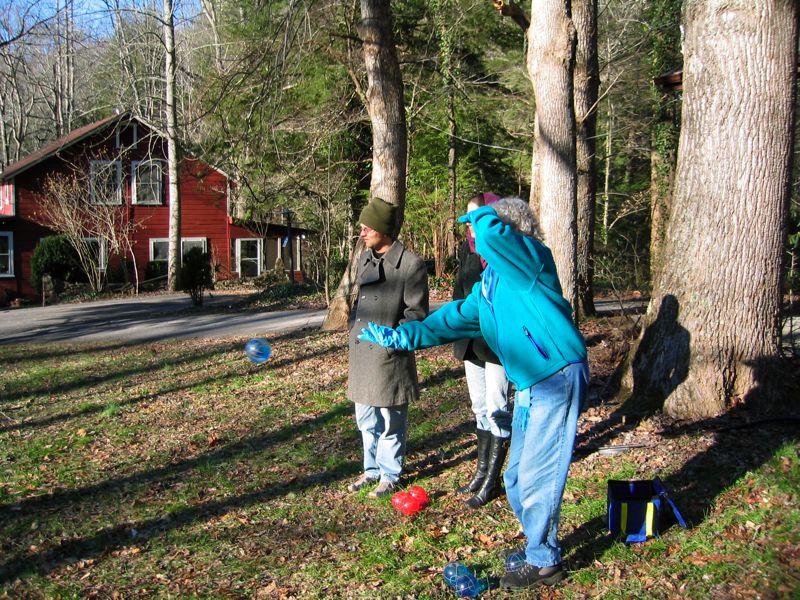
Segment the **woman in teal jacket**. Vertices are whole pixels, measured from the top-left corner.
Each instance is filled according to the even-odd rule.
[[[482,336],[499,358],[517,390],[508,463],[504,476],[507,497],[528,539],[524,548],[525,566],[506,573],[501,580],[501,587],[524,588],[542,583],[552,585],[565,577],[557,535],[561,503],[576,433],[578,415],[588,387],[588,369],[584,339],[571,318],[571,308],[563,296],[551,252],[539,239],[537,223],[526,203],[518,198],[506,198],[490,206],[483,206],[462,216],[459,221],[471,223],[478,253],[487,261],[487,267],[467,298],[446,304],[423,321],[410,322],[393,329],[370,323],[362,332],[363,338],[386,346],[411,350],[439,345],[467,337]]]

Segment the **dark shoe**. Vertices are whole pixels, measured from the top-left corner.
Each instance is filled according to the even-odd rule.
[[[477,466],[476,471],[471,481],[465,485],[458,488],[457,492],[463,494],[473,494],[479,489],[486,475],[488,460],[488,453],[491,436],[491,431],[476,429],[477,439]]]
[[[508,450],[509,438],[503,438],[491,436],[488,463],[486,476],[481,485],[473,497],[466,501],[467,506],[471,508],[477,508],[486,504],[493,499],[502,495],[504,491],[501,482],[501,475],[502,469]]]
[[[393,493],[395,485],[391,482],[387,481],[381,481],[375,488],[368,493],[368,498],[380,498]]]
[[[500,580],[500,587],[504,589],[522,589],[532,587],[541,584],[551,586],[564,579],[566,575],[561,564],[542,568],[526,563],[523,567],[514,571],[506,573]]]
[[[347,487],[348,491],[352,493],[358,492],[359,490],[376,482],[379,478],[369,478],[366,474],[362,474],[357,480],[351,483]]]

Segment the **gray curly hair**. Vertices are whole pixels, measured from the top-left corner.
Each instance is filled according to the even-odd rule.
[[[527,203],[519,197],[507,197],[501,199],[492,205],[500,220],[504,223],[510,226],[519,233],[541,239],[542,237],[539,222]]]

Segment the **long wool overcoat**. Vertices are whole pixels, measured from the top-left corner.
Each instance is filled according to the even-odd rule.
[[[358,274],[359,292],[356,305],[350,315],[348,397],[351,401],[370,406],[385,407],[401,406],[419,397],[419,390],[414,353],[395,349],[387,349],[375,344],[356,339],[369,321],[394,328],[405,322],[424,319],[428,314],[429,300],[426,265],[420,257],[403,246],[399,241],[395,241],[388,251],[381,257],[377,258],[369,248],[360,256]]]

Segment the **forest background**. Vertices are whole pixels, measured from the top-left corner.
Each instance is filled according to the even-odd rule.
[[[448,493],[466,475],[471,416],[448,348],[420,352],[423,402],[412,407],[409,476],[436,491],[435,504],[415,521],[398,521],[387,502],[381,507],[344,494],[344,483],[358,474],[360,447],[346,398],[342,332],[316,332],[271,340],[281,352],[264,369],[242,359],[240,339],[126,346],[8,346],[0,347],[2,412],[0,504],[0,595],[35,597],[223,596],[228,597],[452,597],[441,585],[441,565],[458,558],[496,574],[504,567],[498,551],[515,540],[517,524],[501,502],[477,515]],[[796,392],[784,394],[780,416],[756,420],[747,409],[769,388],[792,384],[799,370],[779,360],[774,305],[780,284],[785,316],[797,289],[798,225],[797,174],[770,183],[791,185],[791,200],[780,204],[781,224],[761,218],[770,198],[716,205],[714,193],[699,194],[691,208],[714,206],[712,215],[693,209],[680,216],[706,224],[707,240],[729,253],[715,262],[706,245],[676,244],[695,264],[670,266],[685,277],[653,285],[651,232],[670,193],[685,95],[654,86],[654,78],[683,66],[682,48],[719,49],[737,16],[794,6],[793,48],[797,46],[796,7],[791,0],[685,2],[696,9],[714,5],[717,14],[698,14],[682,40],[683,3],[673,0],[598,1],[598,94],[590,108],[596,115],[596,234],[592,252],[596,290],[653,289],[657,316],[638,332],[602,319],[582,321],[593,370],[593,405],[581,422],[579,460],[572,469],[562,527],[573,577],[547,597],[796,597],[798,558]],[[236,178],[240,218],[268,218],[289,209],[304,226],[317,231],[306,272],[331,295],[354,247],[357,214],[370,192],[373,129],[364,104],[367,88],[359,2],[244,2],[156,3],[10,0],[0,13],[0,160],[3,166],[84,123],[127,110],[167,130],[165,12],[175,13],[177,126],[183,147]],[[446,281],[457,234],[451,219],[477,189],[529,198],[536,109],[526,59],[526,34],[515,20],[499,14],[491,1],[392,2],[394,40],[402,69],[408,137],[408,172],[402,240],[430,261],[436,277]],[[605,528],[606,480],[647,478],[663,474],[690,525],[643,547],[612,543]],[[704,182],[711,191],[750,157],[746,143],[733,155],[720,153],[723,115],[713,131],[692,129],[718,167]],[[622,406],[604,402],[631,380],[634,388],[664,404],[665,412],[646,412],[621,390]],[[730,83],[746,87],[760,70],[731,60],[721,62]],[[735,251],[768,246],[776,248],[759,263],[737,263]],[[747,141],[750,128],[775,125],[775,115],[737,122]],[[768,267],[782,267],[784,277],[767,277]],[[703,270],[722,275],[706,286]],[[752,179],[766,180],[778,170],[764,170]],[[629,378],[618,378],[627,353]],[[790,134],[776,125],[774,139]]]
[[[288,207],[303,226],[318,232],[307,255],[307,276],[333,292],[353,248],[356,217],[369,192],[372,137],[364,100],[367,77],[356,27],[361,17],[358,2],[248,2],[207,0],[175,3],[178,125],[181,142],[190,151],[237,179],[238,216],[280,219]],[[500,15],[490,0],[438,0],[393,3],[394,31],[405,89],[409,152],[405,221],[401,235],[405,243],[434,263],[437,277],[453,271],[455,222],[470,194],[483,190],[528,198],[535,106],[525,62],[526,34],[513,20]],[[75,128],[118,111],[129,111],[165,130],[163,7],[151,1],[51,2],[11,0],[4,12],[0,41],[0,168]],[[681,93],[658,88],[653,78],[681,67],[681,3],[677,0],[600,0],[598,10],[599,93],[596,104],[596,231],[593,257],[597,289],[648,289],[651,216],[660,194],[655,157],[673,157],[677,148]],[[787,261],[789,287],[796,285],[799,209],[793,194]],[[450,151],[455,153],[455,173],[448,169]]]
[[[307,2],[89,3],[10,1],[0,43],[3,66],[0,143],[3,165],[80,125],[113,112],[129,111],[146,120],[168,140],[226,171],[235,181],[235,215],[250,222],[280,221],[285,214],[316,233],[304,269],[324,289],[332,322],[341,324],[341,299],[353,296],[342,274],[355,249],[357,214],[376,188],[404,209],[402,240],[430,262],[435,286],[449,277],[460,232],[455,221],[468,197],[480,189],[527,198],[539,209],[546,244],[553,250],[565,294],[580,315],[591,315],[593,292],[604,289],[654,291],[650,310],[625,378],[638,397],[664,402],[669,414],[693,417],[717,414],[776,379],[767,373],[780,369],[780,312],[789,313],[797,281],[798,207],[790,159],[795,147],[797,13],[792,2],[683,3],[676,0],[531,2],[532,23],[521,5],[499,1],[361,2]],[[655,84],[682,67],[685,51],[692,93],[681,97],[680,86]],[[575,34],[572,59],[558,59],[555,42],[561,27]],[[177,258],[176,202],[171,202],[170,287]],[[381,94],[402,99],[399,113],[381,112],[375,101]],[[383,186],[384,153],[395,172]],[[562,129],[577,130],[572,150]],[[393,128],[401,143],[385,144]],[[177,164],[170,150],[170,183]],[[392,58],[375,60],[375,48]],[[566,191],[576,186],[577,203]]]

